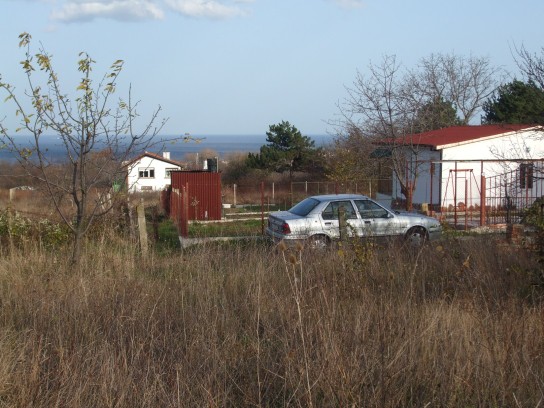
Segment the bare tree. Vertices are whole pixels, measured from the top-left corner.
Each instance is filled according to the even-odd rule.
[[[532,82],[537,85],[544,91],[544,47],[541,48],[540,55],[536,53],[532,53],[523,46],[514,49],[516,54],[514,57],[516,63],[521,72],[526,78],[528,82]]]
[[[327,176],[336,182],[343,183],[355,182],[358,183],[374,178],[378,178],[382,175],[380,172],[380,160],[365,161],[360,159],[365,157],[370,158],[376,149],[376,146],[372,144],[372,140],[361,133],[360,129],[356,127],[351,127],[335,138],[333,143],[326,151],[327,157],[326,164]],[[386,176],[390,178],[390,173]]]
[[[210,159],[219,158],[219,154],[216,150],[209,148],[204,148],[198,152],[192,153],[185,153],[183,160],[186,164],[186,169],[191,170],[202,170],[204,165],[204,160]]]
[[[412,122],[416,115],[417,108],[420,104],[416,97],[408,92],[406,80],[406,73],[398,62],[395,56],[385,56],[380,65],[369,64],[369,75],[365,76],[358,72],[352,87],[346,88],[348,95],[344,103],[340,108],[343,120],[342,127],[351,133],[356,127],[360,134],[365,136],[377,144],[385,144],[390,148],[391,156],[390,165],[403,193],[407,199],[407,209],[411,208],[411,201],[417,170],[414,166],[408,166],[409,154],[417,156],[418,146],[406,140],[412,128]]]
[[[27,32],[19,35],[20,41],[19,46],[25,50],[25,58],[21,63],[26,76],[28,89],[22,94],[17,94],[14,87],[0,80],[0,86],[7,94],[6,101],[14,102],[15,116],[20,118],[20,127],[12,131],[4,125],[6,118],[0,118],[0,137],[26,171],[42,183],[58,214],[71,231],[73,236],[72,263],[77,264],[80,258],[83,238],[95,220],[110,211],[115,201],[115,197],[126,182],[126,171],[122,162],[152,146],[163,142],[156,137],[166,121],[159,119],[160,106],[153,112],[150,119],[140,131],[136,130],[138,114],[136,110],[138,103],[134,103],[129,89],[127,100],[113,101],[118,79],[123,67],[123,60],[115,61],[106,74],[95,83],[92,73],[95,62],[87,53],[80,53],[78,67],[81,77],[74,102],[63,90],[57,73],[53,67],[51,57],[41,45],[37,54],[31,55],[31,37]],[[47,137],[55,136],[64,151],[63,171],[53,171],[58,165],[54,165],[44,144]],[[62,205],[68,196],[73,205]],[[18,133],[30,133],[30,139],[26,139]]]
[[[340,127],[346,132],[355,127],[364,135],[372,139],[374,143],[388,146],[391,152],[391,167],[406,199],[407,209],[411,209],[412,198],[421,163],[418,159],[421,152],[416,140],[413,140],[414,133],[423,129],[430,130],[455,124],[468,124],[474,117],[485,100],[495,89],[498,70],[492,67],[486,58],[466,58],[453,55],[442,55],[438,54],[422,59],[417,67],[411,70],[403,68],[394,56],[385,56],[379,65],[370,63],[367,76],[358,72],[353,85],[346,88],[347,96],[339,108],[341,114]],[[460,117],[445,114],[449,105]]]
[[[422,58],[416,68],[408,72],[407,79],[407,97],[413,96],[415,104],[435,100],[442,100],[450,102],[459,116],[461,125],[468,125],[475,117],[486,100],[492,95],[498,84],[499,69],[492,66],[488,58],[470,56],[466,57],[449,54],[432,54],[428,57]]]

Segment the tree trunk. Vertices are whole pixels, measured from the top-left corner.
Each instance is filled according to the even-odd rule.
[[[74,228],[76,228],[74,232],[72,251],[70,263],[73,266],[78,266],[80,262],[81,254],[81,250],[83,238],[83,234],[81,230],[81,225],[78,225]]]
[[[413,208],[413,196],[414,188],[415,184],[409,181],[406,186],[405,185],[401,183],[401,193],[405,196],[406,200],[405,207],[406,211],[411,211]]]
[[[75,200],[76,206],[76,214],[75,225],[73,225],[73,241],[72,254],[70,262],[71,266],[75,266],[79,265],[81,256],[81,247],[82,247],[85,230],[84,218],[85,206],[86,203],[82,200],[86,198],[83,195],[83,199]]]

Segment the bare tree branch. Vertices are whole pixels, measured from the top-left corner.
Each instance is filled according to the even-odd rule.
[[[418,173],[418,144],[412,140],[413,134],[423,129],[430,130],[434,128],[456,124],[468,124],[475,116],[485,101],[494,91],[498,82],[496,78],[500,71],[492,66],[487,58],[463,57],[452,55],[434,54],[421,60],[415,69],[404,69],[394,56],[385,56],[379,64],[370,64],[366,76],[359,71],[351,87],[346,87],[347,96],[339,107],[341,118],[339,125],[341,133],[350,135],[355,127],[362,134],[376,142],[387,145],[391,151],[391,166],[404,194],[411,196]]]
[[[112,101],[124,61],[116,60],[95,85],[93,73],[95,62],[87,53],[80,53],[78,64],[81,79],[73,101],[61,88],[60,80],[52,65],[52,58],[41,45],[37,54],[32,55],[30,47],[31,36],[24,32],[20,37],[20,47],[25,50],[25,58],[21,64],[27,78],[27,91],[22,95],[30,100],[31,108],[25,108],[23,100],[9,84],[1,82],[0,86],[7,94],[7,100],[14,104],[16,116],[20,118],[20,127],[13,132],[0,123],[0,137],[26,171],[42,183],[58,214],[71,230],[73,235],[72,263],[78,263],[83,238],[96,219],[110,211],[120,190],[113,188],[113,183],[126,183],[125,161],[151,147],[165,142],[158,135],[166,121],[159,120],[160,106],[155,110],[141,131],[137,131],[137,102],[133,102],[130,88],[127,100]],[[44,144],[44,137],[56,136],[64,149],[65,163],[52,165]],[[21,130],[33,136],[30,143],[23,143],[17,135]],[[64,205],[66,196],[70,198],[74,207]]]

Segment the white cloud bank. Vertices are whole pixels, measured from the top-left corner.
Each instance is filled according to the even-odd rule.
[[[151,1],[145,0],[125,0],[103,1],[83,1],[74,0],[64,2],[60,9],[54,10],[51,16],[53,20],[65,22],[73,22],[90,21],[96,18],[108,18],[123,21],[134,21],[150,19],[162,19],[164,16],[164,12],[158,5]]]
[[[51,15],[52,20],[66,23],[91,21],[98,18],[105,18],[120,21],[162,20],[169,11],[189,17],[215,19],[224,19],[247,16],[250,10],[250,4],[258,0],[58,0],[52,3],[57,5]],[[349,9],[358,8],[363,5],[362,0],[327,0],[335,3],[340,7]]]
[[[246,10],[235,3],[241,3],[240,1],[232,2],[213,0],[166,0],[166,4],[173,10],[187,16],[195,17],[214,18],[228,18],[248,15]],[[247,0],[245,3],[249,3]]]
[[[341,7],[347,9],[354,9],[361,8],[365,5],[364,4],[363,0],[332,0]]]

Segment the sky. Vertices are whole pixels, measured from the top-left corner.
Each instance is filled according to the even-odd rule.
[[[489,58],[491,63],[519,76],[513,57],[512,48],[522,46],[537,53],[544,45],[544,0],[533,0],[277,0],[0,0],[0,74],[3,81],[12,84],[20,94],[27,88],[19,62],[25,55],[18,45],[20,32],[32,34],[34,52],[41,44],[53,57],[53,63],[66,92],[72,92],[80,82],[76,64],[81,51],[87,52],[96,62],[94,74],[103,75],[114,61],[121,59],[125,62],[117,91],[117,96],[126,98],[130,87],[133,100],[139,100],[140,126],[144,125],[156,107],[161,106],[161,117],[169,119],[161,133],[168,135],[263,135],[272,124],[287,120],[305,135],[334,134],[335,128],[329,124],[339,118],[338,106],[347,96],[346,88],[352,85],[358,72],[364,75],[370,63],[379,63],[385,55],[394,55],[407,68],[414,68],[419,60],[433,53],[442,53]],[[13,104],[3,103],[5,95],[0,95],[0,118],[9,129],[16,128]]]

